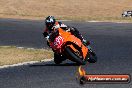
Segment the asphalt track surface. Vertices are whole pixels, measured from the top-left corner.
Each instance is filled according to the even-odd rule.
[[[91,45],[96,52],[98,57],[98,62],[94,64],[87,64],[84,68],[88,74],[128,74],[132,75],[132,24],[130,23],[106,23],[102,22],[97,23],[81,22],[62,22],[64,23],[71,26],[77,27],[81,33],[82,33],[85,38],[91,41]],[[126,84],[91,84],[79,85],[76,80],[76,73],[78,69],[77,65],[69,61],[65,61],[60,65],[55,65],[54,62],[50,61],[51,62],[42,62],[38,64],[33,64],[22,66],[8,68],[0,69],[0,88],[132,88],[132,83]],[[40,48],[49,48],[46,44],[46,42],[43,38],[42,34],[44,25],[43,21],[26,20],[4,19],[0,19],[0,45],[14,45],[19,47]]]

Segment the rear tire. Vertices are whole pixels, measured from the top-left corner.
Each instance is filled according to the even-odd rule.
[[[70,60],[75,62],[80,65],[85,65],[86,64],[85,61],[83,61],[80,57],[79,59],[79,55],[78,57],[74,52],[73,53],[70,47],[66,47],[64,51],[66,55]]]
[[[63,63],[61,62],[67,59],[65,57],[58,54],[54,53],[54,60],[55,64],[58,64]]]

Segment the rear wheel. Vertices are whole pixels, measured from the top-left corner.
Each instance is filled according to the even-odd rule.
[[[73,50],[69,47],[66,47],[65,49],[65,53],[66,55],[70,60],[75,62],[80,65],[85,65],[86,64],[84,60],[83,62],[83,59],[79,58],[81,57],[76,54],[74,53],[76,52],[72,51]]]
[[[63,62],[62,61],[66,60],[66,58],[64,56],[54,53],[54,60],[55,64],[59,64]]]

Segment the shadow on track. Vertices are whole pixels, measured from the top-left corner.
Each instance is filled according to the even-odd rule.
[[[75,63],[65,63],[59,64],[49,63],[45,64],[44,62],[44,64],[42,63],[40,64],[33,64],[28,66],[31,67],[36,67],[49,66],[79,66],[79,64]]]

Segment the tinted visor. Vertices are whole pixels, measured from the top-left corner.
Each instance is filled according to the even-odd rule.
[[[54,23],[49,22],[51,23],[47,22],[46,25],[48,27],[52,28],[54,24]]]

